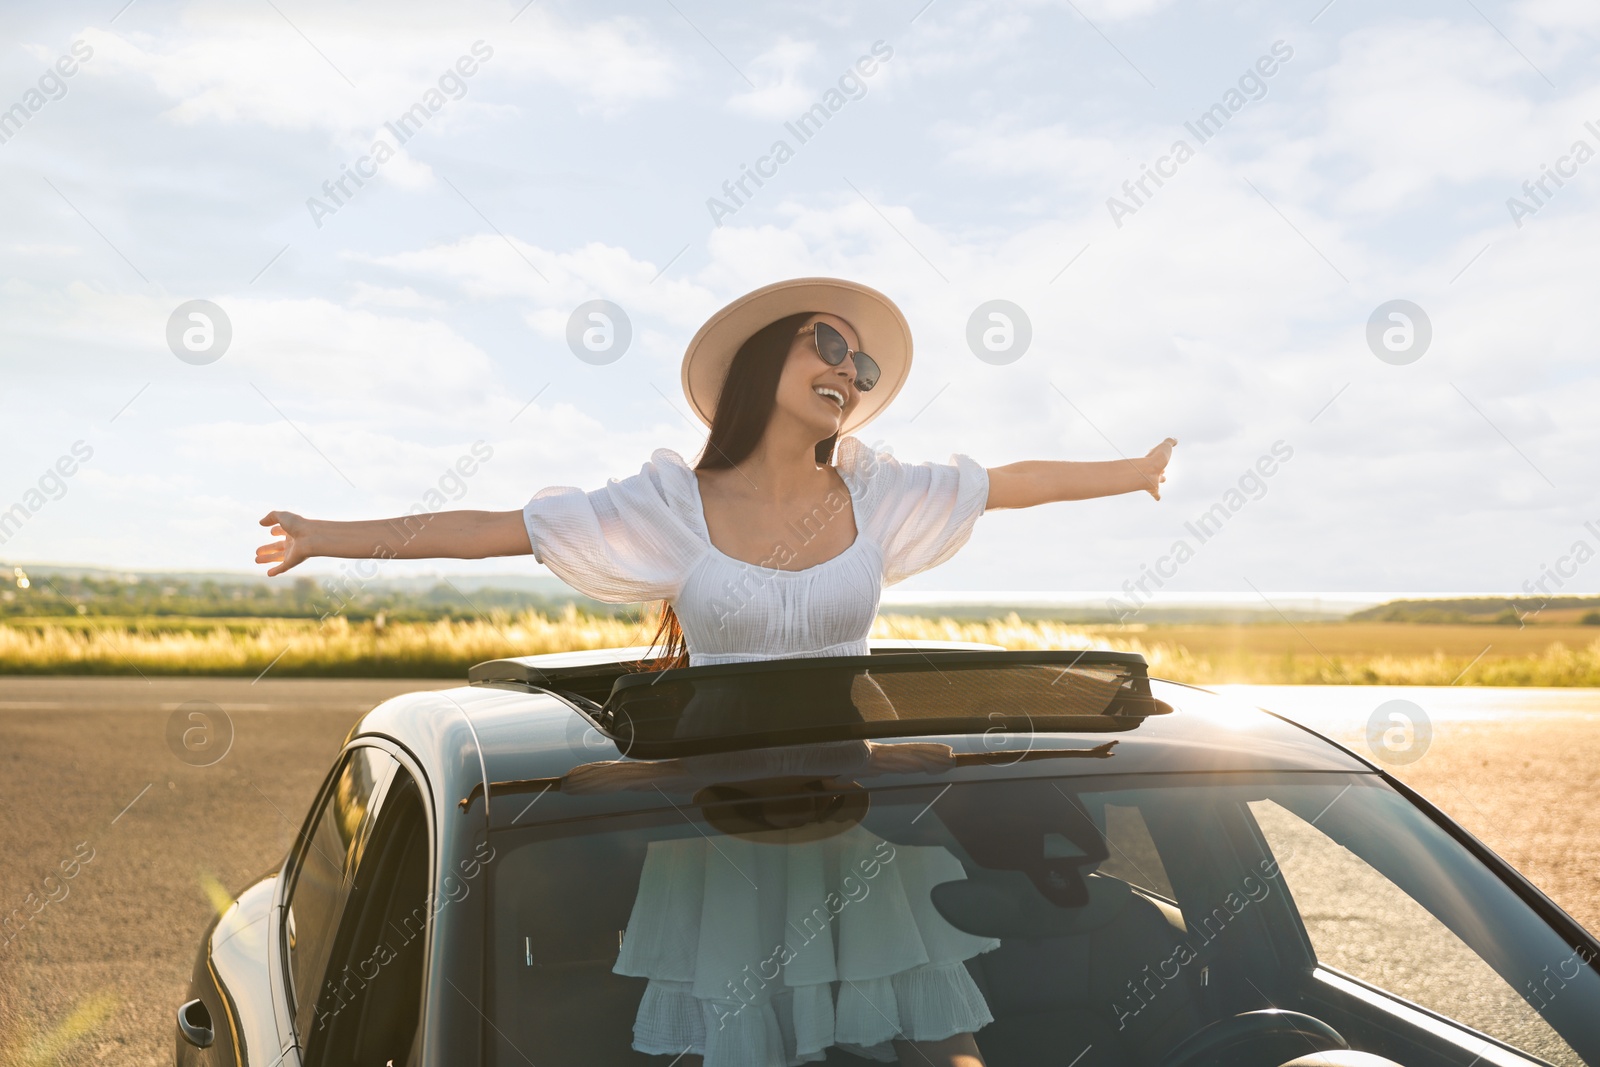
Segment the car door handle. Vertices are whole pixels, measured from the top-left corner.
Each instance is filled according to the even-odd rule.
[[[211,1018],[203,1000],[194,999],[180,1006],[177,1013],[177,1023],[181,1035],[189,1044],[202,1049],[210,1047],[214,1040],[214,1032]]]

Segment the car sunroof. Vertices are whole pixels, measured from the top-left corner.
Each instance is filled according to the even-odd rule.
[[[1146,715],[1170,713],[1172,707],[1151,696],[1145,660],[1137,654],[1090,651],[1009,651],[1001,652],[899,653],[844,657],[793,658],[632,673],[615,679],[604,705],[586,701],[581,711],[630,758],[649,759],[858,738],[939,734],[1022,734],[1047,731],[1106,732],[1133,729]]]

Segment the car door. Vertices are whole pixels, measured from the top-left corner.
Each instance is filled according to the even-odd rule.
[[[393,773],[353,876],[339,922],[333,934],[313,1023],[297,1033],[305,1067],[403,1067],[414,1062],[422,1008],[428,943],[434,906],[430,898],[430,830],[423,793],[411,771],[403,763]]]

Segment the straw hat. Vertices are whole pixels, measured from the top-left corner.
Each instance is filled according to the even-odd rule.
[[[682,385],[692,411],[710,427],[726,372],[741,345],[758,330],[780,318],[802,312],[824,312],[845,319],[856,331],[860,348],[878,363],[882,374],[872,390],[860,393],[856,408],[841,422],[840,435],[854,432],[881,412],[902,388],[913,360],[910,326],[899,308],[886,295],[865,285],[837,278],[811,277],[775,282],[746,294],[714,313],[691,339],[682,364]]]

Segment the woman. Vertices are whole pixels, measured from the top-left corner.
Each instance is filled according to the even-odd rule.
[[[311,557],[479,558],[527,553],[588,596],[607,602],[663,601],[655,668],[792,657],[866,654],[882,588],[945,561],[967,541],[977,517],[986,511],[1147,490],[1156,500],[1175,439],[1169,437],[1140,459],[1097,462],[1027,461],[986,469],[961,453],[948,464],[905,464],[849,435],[882,411],[906,381],[913,353],[908,323],[894,303],[872,288],[839,279],[803,278],[763,286],[721,309],[695,334],[683,362],[681,378],[691,407],[710,428],[707,444],[692,469],[672,449],[657,449],[637,474],[589,492],[565,486],[543,488],[520,511],[454,511],[404,519],[330,523],[275,510],[260,521],[283,539],[257,549],[274,576]],[[960,961],[994,946],[944,925],[929,906],[896,918],[916,946],[916,965],[855,983],[842,960],[885,957],[881,942],[865,955],[841,943],[824,961],[796,1031],[796,1001],[765,995],[757,1012],[707,994],[718,982],[692,972],[694,958],[707,959],[706,945],[727,931],[699,928],[697,906],[675,915],[664,910],[674,873],[702,858],[653,848],[616,970],[651,978],[635,1026],[635,1049],[675,1056],[687,1043],[707,1067],[816,1060],[833,1043],[871,1059],[965,1067],[983,1064],[972,1033],[993,1018]],[[921,855],[944,849],[904,849],[905,899],[926,901],[925,885],[953,875]],[[838,1004],[826,998],[830,976],[839,981]],[[708,859],[700,876],[710,894],[713,865]],[[746,960],[760,945],[738,945]]]

